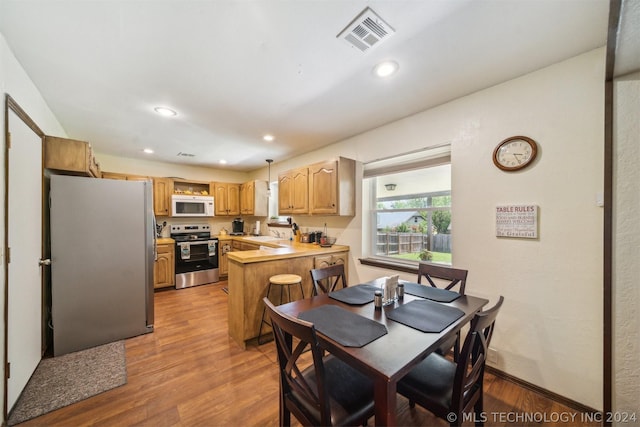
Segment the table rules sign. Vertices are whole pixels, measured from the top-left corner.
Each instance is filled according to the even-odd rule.
[[[496,207],[496,237],[534,238],[538,238],[538,205],[507,205]]]

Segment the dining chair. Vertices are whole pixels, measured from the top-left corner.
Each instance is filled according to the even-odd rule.
[[[334,291],[340,287],[345,288],[347,284],[345,276],[344,264],[335,264],[327,267],[310,270],[312,281],[314,286],[313,291],[313,296],[317,295],[326,294]]]
[[[425,263],[420,262],[418,266],[418,283],[422,283],[423,276],[432,287],[441,288],[457,292],[462,295],[464,295],[468,270],[460,269],[456,268]],[[438,285],[434,279],[441,279],[450,283]],[[457,286],[458,290],[453,289]]]
[[[281,312],[265,297],[263,301],[271,317],[278,359],[280,387],[280,426],[291,426],[291,412],[301,424],[311,426],[366,425],[368,419],[374,415],[374,388],[372,380],[332,355],[323,356],[323,351],[319,344],[314,325]],[[310,365],[307,358],[300,359],[308,346],[314,362]]]
[[[424,277],[432,287],[441,288],[457,292],[463,296],[465,293],[466,279],[468,274],[468,270],[436,265],[425,263],[419,263],[418,268],[418,276],[417,281],[421,284]],[[439,353],[446,354],[453,348],[454,361],[458,356],[460,348],[460,332],[443,344],[438,350]],[[458,290],[454,290],[457,286]]]
[[[490,309],[477,313],[471,321],[470,330],[466,337],[457,362],[453,362],[441,355],[433,352],[398,382],[397,389],[399,393],[409,399],[410,407],[414,408],[416,403],[430,411],[438,417],[449,421],[451,426],[460,426],[463,421],[463,413],[468,412],[473,405],[475,413],[476,425],[482,425],[483,397],[483,381],[488,348],[494,331],[495,321],[504,299],[501,295],[498,302]]]

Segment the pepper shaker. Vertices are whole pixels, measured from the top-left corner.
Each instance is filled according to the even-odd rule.
[[[374,293],[374,303],[375,309],[381,309],[383,300],[382,295],[382,291],[378,290],[377,289]]]
[[[404,283],[398,283],[397,288],[397,296],[399,300],[402,300],[404,296]]]

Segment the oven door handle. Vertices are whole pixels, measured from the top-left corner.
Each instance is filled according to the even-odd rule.
[[[187,241],[183,242],[178,242],[176,243],[179,247],[182,243],[187,243],[190,245],[208,245],[209,243],[209,241]],[[216,243],[218,242],[216,241],[215,241]]]

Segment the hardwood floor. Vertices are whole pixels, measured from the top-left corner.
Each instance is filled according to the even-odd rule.
[[[278,426],[278,384],[275,347],[272,342],[242,350],[229,338],[227,330],[227,298],[222,289],[227,282],[177,290],[160,291],[155,294],[155,332],[126,340],[128,384],[21,424],[19,426]],[[581,421],[581,414],[513,383],[488,374],[485,378],[485,411],[488,416],[486,426],[519,425],[590,425]],[[418,407],[410,409],[405,398],[398,397],[398,425],[447,426],[447,422],[435,418],[428,412]],[[538,417],[530,421],[515,417],[538,413]],[[561,416],[573,422],[553,421]],[[548,422],[536,422],[546,415]]]

